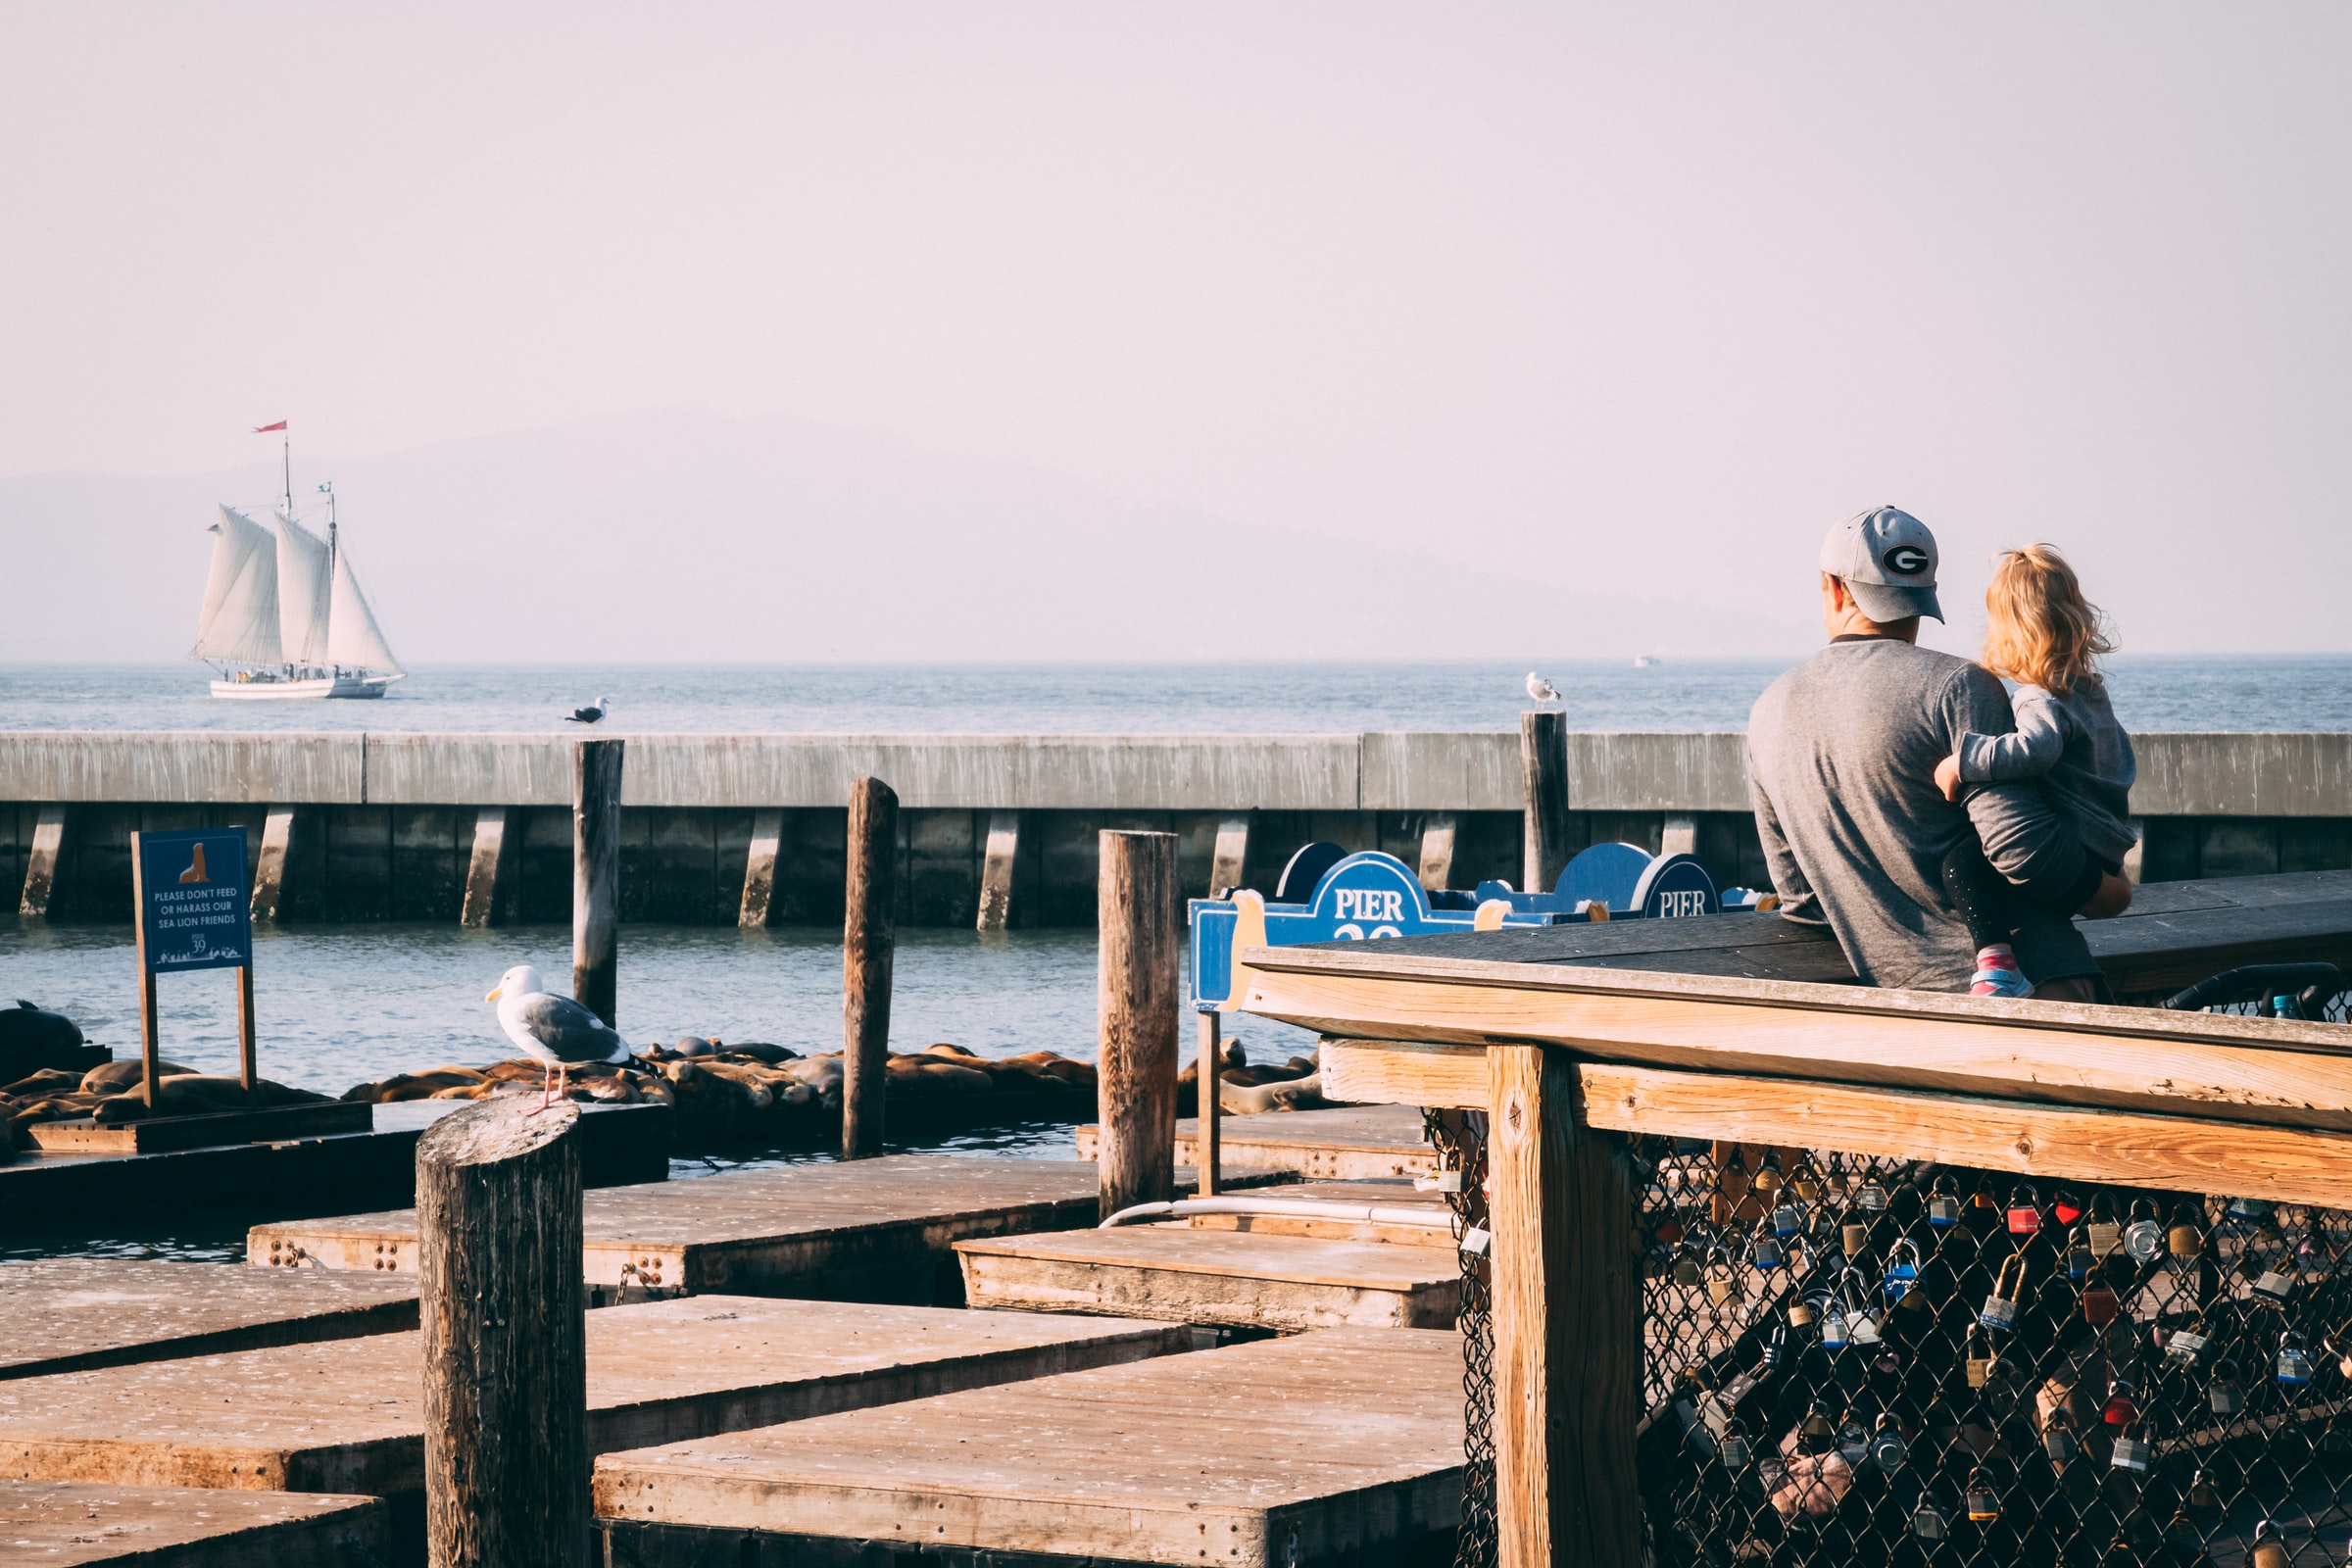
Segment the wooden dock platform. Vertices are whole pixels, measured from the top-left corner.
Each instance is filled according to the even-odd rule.
[[[1462,1484],[1462,1345],[1451,1332],[1333,1330],[952,1395],[651,1449],[607,1454],[596,1466],[595,1501],[620,1560],[660,1568],[699,1561],[831,1561],[807,1546],[873,1542],[900,1552],[977,1549],[1102,1562],[1209,1562],[1247,1568],[1451,1560]],[[743,1538],[785,1538],[792,1543],[774,1555]]]
[[[1423,1133],[1420,1114],[1414,1107],[1383,1104],[1220,1117],[1221,1160],[1227,1165],[1296,1171],[1306,1180],[1356,1180],[1422,1176],[1436,1170],[1436,1157]],[[1198,1158],[1198,1122],[1191,1117],[1177,1121],[1175,1159],[1188,1165]],[[1089,1124],[1076,1129],[1080,1157],[1094,1159],[1099,1146],[1099,1125]]]
[[[1451,1328],[1459,1307],[1460,1267],[1453,1245],[1401,1245],[1201,1229],[1179,1225],[1142,1225],[958,1243],[967,1298],[973,1305],[1052,1312],[1127,1312],[1202,1324],[1295,1331],[1324,1328]]]
[[[594,1453],[653,1445],[1190,1349],[1193,1333],[1183,1326],[1127,1320],[706,1297],[601,1310],[587,1315],[588,1435]],[[422,1372],[419,1335],[407,1333],[14,1380],[0,1398],[0,1473],[26,1479],[403,1496],[422,1489]]]
[[[943,1155],[900,1155],[851,1162],[802,1165],[588,1193],[583,1203],[586,1274],[590,1284],[674,1291],[953,1304],[959,1298],[951,1244],[962,1239],[1092,1227],[1099,1218],[1099,1172],[1091,1162]],[[416,1228],[413,1208],[339,1218],[259,1225],[248,1236],[249,1264],[368,1270],[415,1268]]]
[[[398,1276],[253,1270],[232,1264],[115,1259],[56,1259],[0,1263],[0,1380],[305,1343],[340,1340],[411,1329],[417,1324],[417,1285],[414,1274]]]
[[[19,1151],[14,1161],[0,1165],[0,1233],[44,1229],[109,1215],[238,1210],[291,1215],[387,1207],[413,1200],[416,1146],[432,1113],[460,1107],[465,1102],[420,1102],[413,1105],[375,1106],[374,1131],[330,1133],[222,1146],[143,1153],[83,1153]],[[659,1182],[667,1177],[672,1113],[666,1104],[586,1105],[580,1127],[584,1181],[591,1186]]]
[[[0,1479],[0,1538],[8,1560],[51,1568],[83,1568],[110,1563],[140,1568],[347,1568],[384,1559],[389,1551],[385,1505],[375,1497],[243,1491],[231,1492],[112,1485],[79,1480],[42,1481]]]

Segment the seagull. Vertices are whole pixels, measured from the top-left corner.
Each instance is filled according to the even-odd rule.
[[[589,725],[596,724],[604,718],[612,706],[611,698],[600,695],[593,706],[575,709],[565,721]]]
[[[510,968],[484,1000],[497,1003],[497,1017],[507,1036],[527,1054],[550,1068],[543,1086],[542,1110],[561,1098],[567,1084],[567,1069],[570,1064],[618,1063],[632,1059],[631,1047],[590,1009],[572,999],[548,993],[536,967],[525,964]]]
[[[1561,701],[1560,694],[1549,681],[1531,670],[1526,676],[1525,687],[1530,697],[1539,704]]]

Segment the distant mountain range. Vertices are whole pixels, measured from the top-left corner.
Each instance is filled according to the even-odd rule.
[[[1812,645],[1810,629],[1792,620],[1577,583],[1565,564],[1539,574],[1465,568],[1429,555],[1131,505],[1047,469],[918,449],[883,437],[792,420],[663,410],[470,439],[367,460],[294,457],[297,501],[333,479],[344,531],[392,645],[406,662],[688,662],[1367,659],[1788,654]],[[187,478],[56,473],[0,480],[1,660],[152,661],[184,653],[194,629],[217,502],[265,504],[280,487],[273,462]]]

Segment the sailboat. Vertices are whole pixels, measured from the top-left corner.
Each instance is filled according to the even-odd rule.
[[[325,497],[326,530],[323,539],[298,520],[292,501],[288,451],[286,496],[265,524],[243,510],[223,503],[210,532],[217,535],[192,657],[213,663],[220,676],[210,684],[213,697],[251,700],[381,698],[390,683],[406,676],[384,637],[339,537],[331,483],[318,488]]]

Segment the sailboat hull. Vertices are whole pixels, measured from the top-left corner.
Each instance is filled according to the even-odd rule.
[[[397,675],[368,675],[294,679],[212,680],[211,695],[216,698],[247,701],[343,699],[380,699]]]

